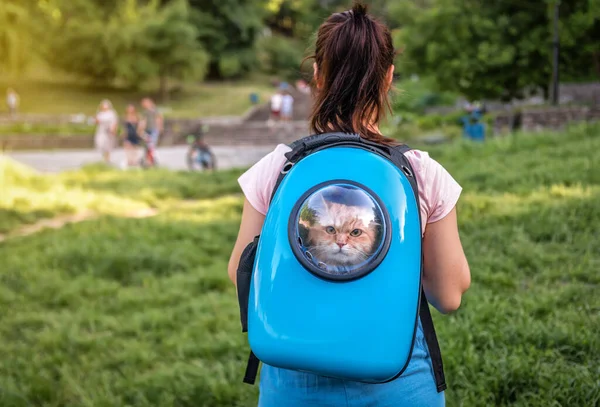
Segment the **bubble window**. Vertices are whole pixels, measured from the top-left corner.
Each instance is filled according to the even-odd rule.
[[[389,216],[378,198],[367,187],[348,181],[336,181],[316,186],[303,195],[292,212],[289,234],[292,249],[297,258],[309,271],[323,278],[334,280],[351,280],[364,276],[373,270],[385,256],[390,240]]]

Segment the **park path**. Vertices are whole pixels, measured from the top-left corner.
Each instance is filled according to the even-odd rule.
[[[60,215],[52,218],[42,219],[32,224],[24,225],[8,233],[4,234],[0,233],[0,243],[8,239],[16,237],[22,237],[31,235],[46,229],[59,229],[68,224],[81,222],[98,218],[101,215],[89,210],[68,215]],[[121,217],[127,218],[144,218],[156,216],[158,214],[158,210],[150,208],[125,213]]]
[[[26,152],[9,152],[8,156],[41,172],[52,173],[76,169],[88,164],[101,162],[99,154],[93,150],[54,150],[52,151]],[[245,145],[237,145],[235,146],[214,146],[213,151],[216,156],[219,169],[249,167],[273,149],[276,145],[263,145],[259,146]],[[159,147],[158,152],[158,159],[161,167],[173,170],[187,170],[186,159],[187,146],[174,146],[172,147]],[[119,166],[126,158],[123,149],[118,149],[113,152],[112,161],[115,166]]]
[[[91,150],[55,150],[53,151],[25,152],[7,153],[10,157],[43,173],[55,173],[68,170],[73,170],[88,164],[96,163],[101,161],[98,152]],[[217,158],[217,162],[220,169],[247,167],[252,165],[272,150],[275,146],[223,146],[216,146],[212,148]],[[7,234],[0,234],[0,242],[14,237],[31,235],[47,228],[57,229],[71,223],[76,223],[94,219],[100,215],[90,211],[68,215],[63,215],[48,219],[43,219],[31,225],[25,225]],[[158,157],[161,167],[173,170],[187,170],[186,161],[187,146],[176,146],[158,148]],[[124,214],[123,216],[129,218],[138,218],[155,216],[158,211],[151,209]],[[116,167],[126,159],[123,149],[118,149],[113,152],[112,161]]]

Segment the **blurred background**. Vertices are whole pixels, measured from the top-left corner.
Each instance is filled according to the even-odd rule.
[[[243,201],[236,177],[276,146],[309,134],[311,60],[301,63],[311,53],[316,29],[332,12],[350,9],[350,0],[0,0],[0,406],[248,406],[256,404],[257,389],[241,384],[248,347],[240,330],[235,291],[225,272],[237,231]],[[459,204],[461,234],[473,275],[473,284],[457,314],[436,318],[449,383],[448,404],[470,406],[600,406],[600,273],[600,46],[600,0],[372,0],[369,11],[389,25],[398,51],[391,111],[382,128],[383,133],[427,151],[447,169],[465,189]]]

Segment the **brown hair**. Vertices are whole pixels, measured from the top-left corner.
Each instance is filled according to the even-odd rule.
[[[383,24],[367,14],[367,6],[357,1],[351,10],[331,15],[318,29],[314,58],[317,66],[317,84],[313,83],[315,102],[310,118],[312,130],[317,133],[336,131],[359,134],[369,140],[382,143],[391,143],[395,141],[385,137],[371,127],[379,122],[391,108],[387,93],[389,89],[387,78],[388,70],[392,66],[395,54],[389,29]]]

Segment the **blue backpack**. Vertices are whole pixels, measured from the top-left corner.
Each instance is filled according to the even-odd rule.
[[[409,365],[419,316],[431,357],[438,393],[446,389],[442,360],[427,300],[422,287],[422,236],[417,183],[411,165],[404,155],[410,148],[405,145],[389,146],[373,143],[354,134],[326,133],[303,138],[290,145],[292,150],[286,154],[287,161],[279,175],[261,233],[243,251],[237,272],[237,286],[243,332],[247,332],[251,350],[244,381],[254,385],[260,361],[276,367],[366,383],[385,383],[398,378]]]

